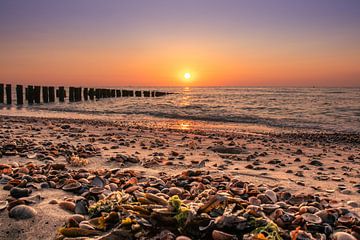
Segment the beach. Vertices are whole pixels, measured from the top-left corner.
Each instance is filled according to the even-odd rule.
[[[129,192],[135,191],[144,192],[145,186],[139,183],[153,179],[167,179],[184,174],[218,177],[231,182],[233,179],[259,187],[263,187],[277,194],[275,201],[266,204],[274,204],[280,200],[280,192],[289,192],[292,196],[309,195],[328,200],[328,205],[334,208],[345,208],[352,212],[354,219],[358,218],[360,202],[359,164],[360,160],[360,136],[356,134],[305,133],[293,132],[239,132],[211,129],[180,128],[176,129],[163,126],[134,124],[103,120],[2,116],[0,120],[1,128],[0,150],[2,148],[1,169],[3,176],[1,180],[2,186],[0,194],[2,201],[0,239],[36,239],[54,239],[59,237],[59,229],[64,226],[75,213],[74,207],[80,198],[91,203],[115,191],[126,191],[131,186],[140,185]],[[84,192],[77,192],[78,188],[64,190],[65,179],[73,178],[70,183],[93,187],[91,183],[95,176],[100,176],[104,181],[91,197]],[[19,204],[31,206],[34,211],[28,219],[21,219],[23,212],[10,216],[10,209]],[[28,193],[10,194],[9,190],[15,187],[30,189]],[[343,230],[351,233],[360,229],[351,227],[358,224],[358,219]],[[116,181],[110,173],[116,173],[133,182],[125,184],[119,176]],[[174,183],[170,187],[177,187],[180,195],[188,188]],[[153,239],[172,239],[183,234],[174,232],[174,237],[164,238],[152,235]],[[189,191],[181,197],[184,201],[193,199]],[[111,230],[101,231],[94,235],[103,236]],[[233,198],[241,193],[232,192]],[[212,182],[208,182],[209,186],[217,186]],[[228,187],[217,189],[230,191]],[[4,179],[4,174],[12,177]]]

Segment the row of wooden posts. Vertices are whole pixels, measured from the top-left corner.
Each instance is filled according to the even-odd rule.
[[[161,91],[139,90],[112,89],[102,88],[89,88],[73,87],[69,87],[69,102],[78,102],[84,100],[98,100],[103,98],[134,97],[159,97],[164,96],[171,93]],[[20,105],[24,104],[24,96],[26,101],[30,104],[37,104],[41,103],[41,94],[42,96],[43,103],[48,103],[55,102],[55,98],[58,98],[59,102],[65,102],[67,95],[65,87],[61,86],[57,88],[49,86],[36,86],[28,85],[25,89],[25,96],[24,93],[24,89],[23,85],[16,85],[16,104]],[[12,88],[11,84],[5,84],[0,83],[0,104],[6,103],[7,104],[12,104]],[[5,94],[6,92],[6,102],[4,102]]]

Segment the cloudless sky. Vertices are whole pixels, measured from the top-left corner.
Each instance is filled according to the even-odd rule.
[[[65,85],[110,86],[176,86],[180,85],[219,86],[360,86],[360,0],[313,0],[309,1],[273,0],[112,0],[0,0],[0,82]],[[184,81],[183,74],[190,71],[192,78],[188,81]]]

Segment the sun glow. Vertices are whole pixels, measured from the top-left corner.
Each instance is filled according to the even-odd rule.
[[[191,78],[191,74],[188,72],[184,74],[184,78],[187,80],[189,80]]]

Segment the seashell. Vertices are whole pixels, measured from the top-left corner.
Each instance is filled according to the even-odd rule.
[[[277,201],[277,196],[275,192],[271,190],[266,190],[264,194],[273,202],[271,203],[276,203]]]
[[[92,179],[91,184],[93,186],[103,188],[105,185],[105,180],[102,178],[98,176],[96,176]]]
[[[78,214],[74,214],[72,215],[67,218],[67,222],[71,221],[75,221],[75,222],[79,223],[85,220],[85,217],[82,215]]]
[[[337,219],[338,223],[342,224],[343,225],[348,226],[352,225],[355,221],[355,219],[353,217],[349,216],[342,216]]]
[[[82,221],[84,222],[80,222],[79,225],[80,228],[90,230],[95,230],[95,228],[91,225],[90,225],[88,221]]]
[[[25,205],[20,205],[13,207],[9,212],[9,217],[11,218],[20,219],[24,219],[33,218],[37,213],[35,209],[29,206]]]
[[[164,198],[156,196],[155,194],[149,193],[145,193],[145,198],[151,201],[161,205],[168,205],[168,203]]]
[[[192,239],[186,236],[178,236],[178,238],[177,236],[175,240],[192,240]]]
[[[8,205],[8,201],[0,201],[0,211],[5,209],[5,207],[6,209]]]
[[[139,189],[140,189],[140,187],[136,185],[132,186],[131,186],[125,189],[126,194],[127,193],[131,193]]]
[[[78,190],[83,186],[78,182],[73,182],[68,184],[67,184],[62,187],[63,190],[66,191],[74,191]]]
[[[257,199],[259,198],[254,197],[250,197],[248,200],[251,205],[253,205],[260,206],[261,204],[261,200]]]
[[[97,195],[102,193],[106,190],[104,188],[98,187],[93,187],[89,189],[89,192],[95,195]]]
[[[29,159],[35,159],[37,157],[37,153],[29,153],[25,156]]]
[[[10,195],[15,198],[18,198],[25,197],[29,196],[32,191],[30,190],[32,189],[23,188],[13,187],[10,191]]]
[[[87,202],[84,200],[79,200],[78,202],[77,200],[74,211],[75,213],[84,215],[88,213],[87,208]]]
[[[212,235],[213,240],[238,240],[237,236],[235,235],[229,234],[221,231],[215,230],[213,230]]]
[[[170,187],[169,190],[168,195],[171,196],[177,195],[179,196],[183,193],[183,189],[176,187]]]
[[[262,204],[260,205],[262,209],[263,209],[265,213],[269,214],[276,210],[277,209],[281,208],[280,207],[279,205],[275,204]]]
[[[318,216],[314,214],[309,213],[305,213],[300,216],[307,222],[316,224],[320,224],[322,223],[322,219]]]
[[[356,238],[350,234],[345,232],[337,232],[333,234],[332,237],[333,240],[356,240]]]
[[[80,237],[95,236],[100,234],[100,232],[96,230],[85,229],[79,228],[61,228],[59,231],[63,236],[68,237]]]
[[[68,211],[73,212],[74,212],[75,208],[75,203],[68,201],[63,201],[58,204],[60,208],[61,208]]]

